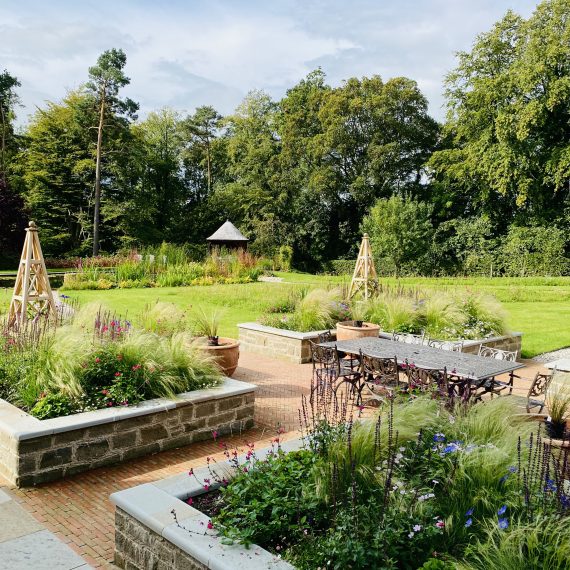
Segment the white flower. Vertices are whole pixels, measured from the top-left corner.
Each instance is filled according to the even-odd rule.
[[[422,528],[421,525],[414,525],[413,530],[413,531],[418,532],[420,532]]]
[[[412,531],[408,534],[408,538],[411,538],[409,539],[414,538],[412,537],[416,534]]]
[[[406,491],[402,489],[401,491],[400,489],[400,494],[403,495],[407,494],[406,493]]]
[[[404,447],[400,447],[399,450],[401,452],[403,452],[407,449]]]
[[[449,422],[450,424],[454,424],[455,423],[455,419],[454,416],[450,415],[449,418]]]
[[[437,484],[439,484],[439,481],[435,480],[432,480],[432,483]]]

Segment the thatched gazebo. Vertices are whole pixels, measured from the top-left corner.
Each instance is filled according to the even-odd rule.
[[[228,220],[213,234],[209,237],[207,239],[210,249],[215,248],[224,248],[230,250],[247,249],[248,239]]]

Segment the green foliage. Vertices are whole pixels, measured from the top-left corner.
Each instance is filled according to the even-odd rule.
[[[340,289],[325,290],[321,289],[314,289],[300,297],[295,295],[286,300],[278,307],[279,311],[273,308],[272,312],[263,316],[261,320],[262,324],[279,328],[303,332],[324,330],[332,328],[340,321],[347,320],[349,314],[345,305],[341,304],[342,296]],[[291,311],[283,314],[283,309]]]
[[[568,569],[568,561],[570,557],[570,529],[566,520],[553,517],[539,517],[531,523],[514,524],[512,528],[506,532],[490,524],[485,528],[486,534],[482,539],[467,549],[465,560],[457,564],[458,570],[564,570]]]
[[[157,303],[144,314],[144,325],[148,331],[133,330],[128,321],[121,321],[96,307],[87,305],[76,313],[74,322],[42,333],[39,342],[24,339],[15,349],[9,344],[0,348],[0,396],[28,410],[41,419],[104,407],[133,404],[148,399],[159,397],[173,398],[176,394],[214,385],[221,378],[217,366],[201,349],[190,335],[182,331],[184,323],[179,310],[165,303]]]
[[[545,276],[554,275],[565,275],[568,269],[568,260],[565,255],[565,249],[566,239],[562,230],[555,227],[527,227],[511,226],[505,238],[501,248],[505,274],[514,276],[541,275]]]
[[[398,196],[392,196],[391,198],[378,200],[368,215],[363,219],[361,230],[369,234],[372,247],[378,260],[387,260],[393,268],[396,276],[400,274],[407,264],[411,262],[418,262],[429,246],[433,233],[431,221],[432,207],[426,203],[402,198]]]
[[[223,507],[215,520],[216,527],[223,531],[227,538],[239,541],[247,545],[254,543],[264,545],[269,543],[286,544],[299,540],[310,525],[319,525],[321,515],[316,508],[318,504],[314,497],[305,493],[304,482],[310,473],[315,457],[310,451],[303,450],[284,454],[279,452],[262,462],[256,462],[232,480],[230,485],[222,490]],[[303,516],[298,515],[302,510]]]
[[[413,332],[418,330],[419,326],[416,301],[412,296],[404,294],[396,294],[390,293],[381,293],[370,298],[366,315],[366,320],[380,325],[384,331],[407,332]]]
[[[250,544],[254,542],[282,555],[299,569],[330,568],[442,569],[455,568],[485,568],[494,555],[500,562],[490,564],[491,568],[522,568],[528,552],[528,567],[534,568],[541,556],[552,557],[556,569],[567,554],[565,546],[561,555],[556,548],[566,543],[567,530],[558,530],[550,537],[536,535],[543,520],[565,529],[566,515],[558,521],[542,497],[541,480],[531,499],[538,519],[530,524],[521,517],[525,511],[518,472],[530,452],[520,441],[527,441],[534,428],[529,422],[513,423],[518,406],[511,400],[503,398],[450,412],[426,397],[393,404],[393,414],[381,409],[381,418],[335,425],[317,422],[307,441],[307,450],[286,455],[271,453],[267,462],[246,463],[246,469],[238,468],[236,477],[223,489],[220,504],[222,514],[214,519],[214,526],[225,538]],[[498,522],[502,515],[510,529],[499,528]],[[504,547],[505,552],[499,557],[496,550]]]
[[[186,248],[179,248],[170,244],[163,243],[159,248],[150,248],[145,250],[140,259],[133,256],[119,261],[115,268],[105,268],[85,262],[75,273],[65,274],[63,290],[108,289],[115,287],[123,288],[150,287],[174,287],[194,285],[205,285],[217,283],[246,283],[256,281],[262,271],[263,260],[246,253],[230,254],[222,256],[215,254],[210,255],[201,263],[189,260],[190,254]]]
[[[40,420],[69,415],[79,411],[80,408],[78,404],[66,394],[60,393],[48,393],[44,395],[40,395],[40,398],[30,411],[31,414]]]

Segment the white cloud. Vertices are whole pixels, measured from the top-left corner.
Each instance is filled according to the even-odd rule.
[[[141,104],[143,112],[166,105],[190,111],[197,105],[211,103],[224,113],[231,112],[246,92],[255,88],[266,89],[277,98],[319,64],[334,85],[351,76],[381,74],[385,79],[402,74],[417,80],[430,101],[432,112],[442,118],[442,77],[454,64],[453,51],[469,48],[476,34],[488,29],[510,6],[507,0],[404,0],[397,1],[355,0],[348,2],[337,0],[294,0],[233,2],[229,0],[193,1],[173,0],[158,2],[147,0],[114,2],[107,0],[76,2],[69,0],[22,0],[8,8],[0,5],[0,67],[5,67],[22,81],[21,95],[25,108],[21,118],[48,99],[57,100],[87,79],[87,71],[101,52],[112,47],[122,47],[128,55],[127,73],[133,81],[125,92]],[[514,8],[527,17],[535,3],[530,0],[515,0]]]

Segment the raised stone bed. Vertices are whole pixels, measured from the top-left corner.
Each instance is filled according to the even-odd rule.
[[[319,334],[325,331],[312,331],[303,333],[261,325],[256,322],[238,324],[241,347],[244,351],[265,355],[270,357],[283,359],[298,363],[306,363],[311,361],[310,341],[316,342]],[[478,354],[481,344],[495,348],[508,351],[517,351],[517,359],[521,356],[522,333],[514,332],[507,335],[478,340],[464,340],[462,352]],[[392,334],[385,332],[379,332],[380,338],[392,339]],[[332,336],[336,339],[336,331],[332,330]]]
[[[154,399],[132,406],[117,408],[109,408],[40,421],[0,398],[0,473],[15,486],[28,486],[54,480],[83,471],[182,446],[211,437],[214,430],[221,434],[236,433],[253,426],[254,404],[256,386],[228,378],[217,387],[180,394],[176,399]]]
[[[238,324],[239,336],[242,350],[299,363],[311,362],[310,341],[316,342],[319,334],[325,331],[312,331],[303,333],[261,325],[253,322]],[[337,331],[332,330],[333,339]]]
[[[517,351],[517,359],[521,357],[522,337],[522,333],[518,332],[514,332],[503,336],[492,337],[484,339],[470,340],[464,340],[463,345],[462,352],[467,353],[478,354],[481,345],[512,352]],[[380,338],[391,339],[393,335],[390,333],[380,332]]]
[[[294,570],[293,566],[256,545],[247,549],[239,544],[223,545],[214,532],[207,530],[208,517],[185,502],[189,497],[199,495],[205,491],[199,481],[211,477],[208,468],[194,470],[198,480],[186,473],[151,483],[144,484],[112,494],[110,499],[116,505],[115,520],[115,563],[118,567],[133,570],[146,570],[150,568],[160,568],[166,570],[202,570],[206,569],[225,570]],[[284,451],[298,450],[302,442],[295,440],[281,445]],[[255,452],[260,460],[270,449]],[[174,520],[173,509],[176,513],[179,525]]]

